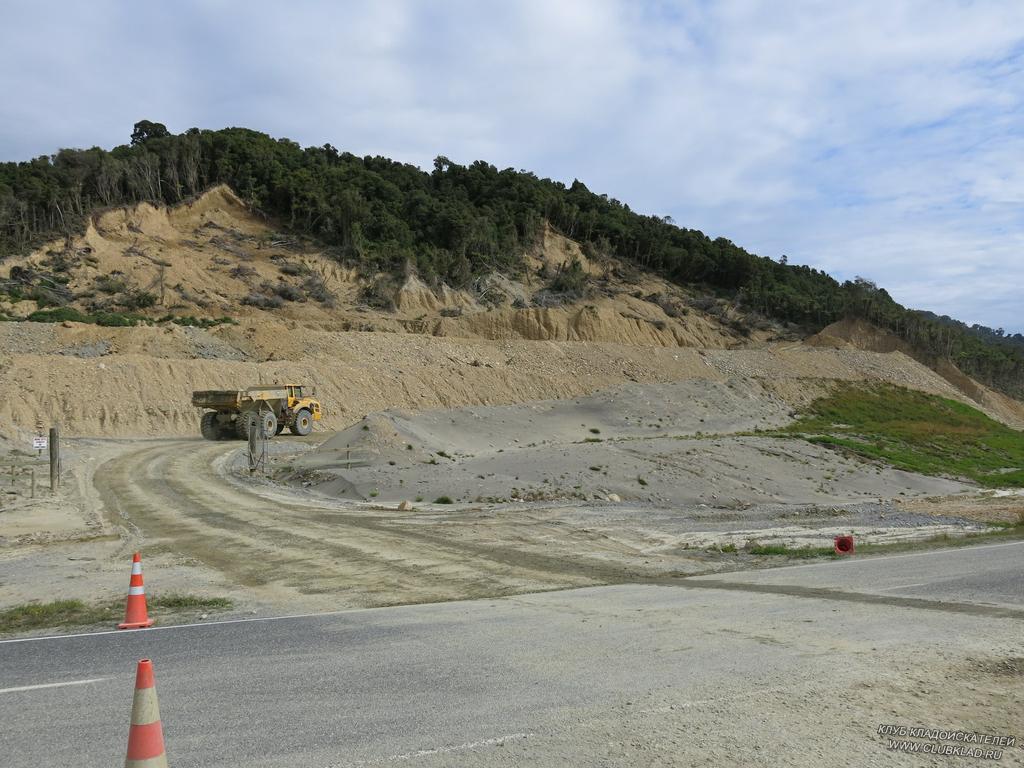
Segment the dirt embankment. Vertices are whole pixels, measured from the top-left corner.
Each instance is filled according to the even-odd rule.
[[[853,349],[887,353],[898,352],[913,358],[920,358],[912,347],[900,338],[862,320],[843,320],[832,324],[806,340],[807,345],[840,349]],[[973,380],[949,360],[928,361],[939,375],[943,378],[973,405],[980,408],[994,418],[1018,429],[1024,429],[1024,404]]]
[[[316,331],[285,326],[232,326],[212,331],[190,328],[105,329],[0,323],[0,349],[8,350],[0,376],[5,391],[19,393],[0,402],[0,414],[11,436],[22,440],[39,426],[60,423],[68,434],[87,436],[195,435],[200,413],[189,404],[192,389],[237,388],[260,382],[295,382],[313,384],[325,406],[324,429],[341,429],[371,412],[391,408],[413,409],[518,403],[530,400],[574,397],[623,383],[753,378],[797,406],[827,391],[829,380],[882,380],[960,399],[964,398],[940,376],[903,355],[795,347],[757,350],[710,350],[569,342],[490,341],[397,334]],[[43,340],[41,353],[28,353],[33,340],[22,338],[36,329]]]

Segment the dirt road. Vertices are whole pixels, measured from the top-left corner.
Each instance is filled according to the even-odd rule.
[[[694,542],[707,539],[709,529],[757,527],[763,535],[773,525],[788,536],[815,534],[815,525],[852,526],[879,517],[878,511],[855,508],[848,514],[832,508],[819,524],[805,517],[796,533],[791,520],[761,519],[756,510],[683,509],[595,502],[527,503],[457,506],[415,504],[413,509],[344,500],[248,478],[238,470],[242,449],[238,443],[211,443],[199,440],[160,440],[134,446],[98,467],[92,480],[108,523],[127,529],[124,535],[150,559],[162,556],[181,571],[184,591],[226,592],[240,604],[280,611],[365,607],[507,595],[576,586],[623,583],[661,583],[673,577],[740,567],[735,561]],[[313,443],[279,438],[272,443],[276,465],[287,464],[296,450],[312,447]],[[887,517],[883,525],[913,524],[926,536],[928,519],[901,522]]]
[[[257,601],[279,607],[356,607],[499,595],[581,585],[633,580],[642,575],[629,563],[637,554],[619,542],[589,539],[584,547],[574,546],[574,538],[550,512],[533,511],[504,516],[479,510],[408,513],[285,493],[267,485],[244,486],[228,477],[228,464],[240,449],[237,443],[209,443],[194,441],[163,441],[111,460],[98,471],[94,481],[106,509],[142,535],[142,547],[172,550],[223,573],[231,581],[246,588]]]

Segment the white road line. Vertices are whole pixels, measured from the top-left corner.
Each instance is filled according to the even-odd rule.
[[[915,583],[899,585],[888,587],[880,588],[880,591],[889,591],[901,589],[905,589],[923,586],[927,586],[928,582],[924,582],[920,583]]]
[[[346,764],[335,764],[326,768],[339,768],[343,765],[360,766],[381,764],[381,763],[405,761],[421,757],[465,751],[487,746],[493,746],[510,741],[526,739],[534,735],[533,733],[516,733],[453,746],[424,749],[412,752],[392,755],[372,760]]]
[[[75,638],[117,635],[127,637],[167,630],[194,629],[222,625],[281,621],[395,610],[414,610],[440,606],[449,606],[463,603],[511,600],[507,597],[495,597],[493,598],[479,598],[468,600],[454,600],[429,603],[415,603],[400,605],[342,609],[333,611],[315,612],[288,615],[206,621],[189,624],[158,626],[143,629],[129,630],[109,630],[0,640],[0,645]],[[590,585],[586,586],[553,591],[571,591],[591,589],[603,589],[603,585]],[[612,586],[630,586],[628,585],[608,585]],[[549,594],[543,592],[535,594]]]
[[[125,637],[136,636],[161,631],[181,629],[193,629],[220,625],[278,621],[339,615],[379,609],[352,609],[327,612],[265,617],[211,621],[191,624],[156,626],[144,629],[130,630],[110,630],[94,632],[74,633],[58,635],[0,640],[0,645],[8,644],[67,639],[71,638],[94,637],[109,635],[119,635]],[[397,607],[414,607],[412,606],[393,606]]]
[[[161,631],[187,629],[196,629],[210,626],[291,620],[397,610],[414,610],[440,606],[447,606],[477,602],[511,601],[515,597],[523,597],[524,595],[507,597],[479,598],[467,600],[453,600],[428,603],[415,603],[400,605],[342,609],[333,611],[315,612],[277,616],[218,620],[187,624],[159,626],[134,630],[109,630],[0,640],[0,645],[8,644],[116,635],[126,637]],[[582,590],[613,588],[620,586],[647,586],[649,585],[591,585],[580,587],[574,587],[531,594],[543,595],[555,592],[570,592]]]
[[[89,684],[104,681],[110,678],[96,678],[81,680],[53,683],[14,687],[4,689],[0,689],[0,694],[63,687]]]

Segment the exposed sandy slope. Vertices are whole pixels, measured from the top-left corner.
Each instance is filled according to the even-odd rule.
[[[14,353],[0,372],[0,386],[19,395],[0,401],[0,415],[6,435],[22,440],[39,425],[61,423],[67,433],[84,436],[143,436],[196,434],[199,412],[189,404],[192,389],[239,388],[259,383],[293,381],[315,385],[326,410],[322,429],[341,429],[373,411],[394,408],[412,409],[499,404],[580,396],[621,383],[754,378],[791,403],[800,404],[827,391],[829,380],[886,381],[964,400],[963,396],[940,376],[903,355],[807,348],[797,344],[787,349],[709,350],[572,342],[491,341],[427,337],[411,334],[305,331],[250,326],[209,331],[179,328],[118,329],[109,335],[110,351],[99,356]],[[63,343],[94,349],[100,330],[37,325],[40,335],[55,346]],[[34,331],[26,324],[0,324],[0,346]]]
[[[471,290],[457,291],[441,284],[435,290],[411,275],[402,286],[389,289],[394,311],[374,310],[361,295],[372,279],[361,277],[315,247],[277,233],[271,225],[253,214],[227,187],[218,186],[191,203],[171,208],[157,208],[148,204],[116,209],[95,216],[85,235],[68,243],[53,243],[25,257],[7,259],[0,267],[0,279],[9,276],[13,267],[52,270],[65,279],[74,295],[71,305],[84,310],[126,311],[122,301],[131,290],[152,293],[158,300],[153,308],[130,310],[154,317],[169,313],[183,316],[249,318],[262,323],[281,319],[330,330],[376,330],[504,339],[589,340],[665,345],[724,346],[738,343],[740,337],[700,310],[686,305],[687,292],[662,280],[647,276],[628,282],[615,277],[612,262],[600,268],[588,263],[576,244],[548,229],[527,257],[528,271],[519,283],[497,273],[477,280]],[[545,265],[552,269],[572,258],[582,259],[588,272],[600,277],[600,289],[584,300],[553,307],[530,307],[531,299],[549,282],[537,274]],[[266,286],[293,286],[299,295],[272,310],[243,303],[252,294],[267,294]],[[0,310],[22,317],[36,308],[33,302],[0,299]],[[309,295],[309,282],[322,286],[330,301],[316,300]],[[124,290],[110,291],[109,278],[124,284]],[[52,264],[57,256],[66,262],[58,271]],[[645,300],[637,296],[661,296],[663,301]],[[679,307],[669,316],[662,307]]]
[[[295,381],[316,386],[325,405],[324,429],[341,429],[372,411],[500,404],[579,396],[622,383],[753,378],[791,404],[799,405],[825,392],[833,380],[883,380],[972,402],[977,397],[986,413],[1024,427],[1024,406],[974,385],[967,377],[939,376],[870,331],[832,326],[809,346],[797,343],[767,344],[763,338],[742,339],[716,316],[701,311],[688,293],[657,278],[626,274],[616,262],[590,263],[577,244],[548,229],[526,257],[527,269],[518,281],[496,273],[482,278],[468,290],[432,289],[413,275],[390,289],[395,310],[371,308],[362,298],[368,282],[313,247],[276,234],[271,225],[251,213],[226,187],[217,187],[190,204],[168,209],[144,205],[99,214],[84,236],[0,265],[0,278],[14,269],[61,270],[80,310],[124,311],[120,302],[134,290],[155,294],[158,304],[142,313],[233,317],[238,324],[206,329],[168,324],[119,329],[77,324],[0,323],[0,385],[17,395],[0,402],[0,435],[22,441],[39,428],[60,423],[67,434],[99,436],[195,435],[199,413],[189,405],[192,389],[245,387],[256,383]],[[594,292],[582,300],[552,307],[541,298],[551,271],[575,258],[593,278]],[[264,286],[292,286],[303,298],[269,310],[243,304],[245,297],[268,292]],[[332,299],[318,302],[302,291],[308,280],[321,283]],[[21,316],[36,308],[30,301],[0,307]],[[110,278],[125,287],[120,293],[106,291]]]

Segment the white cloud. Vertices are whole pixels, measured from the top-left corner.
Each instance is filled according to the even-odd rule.
[[[843,4],[804,0],[782,3],[742,0],[632,3],[625,0],[385,2],[195,2],[151,6],[108,0],[88,4],[43,2],[6,8],[0,35],[0,85],[6,95],[0,125],[0,157],[18,160],[62,146],[123,143],[137,119],[162,120],[174,129],[244,125],[312,145],[327,142],[360,154],[383,154],[424,165],[439,153],[465,163],[479,158],[568,180],[579,176],[593,189],[763,253],[828,268],[842,278],[864,273],[910,304],[992,325],[1024,330],[1018,298],[1024,280],[1021,152],[1024,148],[1024,6],[1018,1],[872,0]]]

